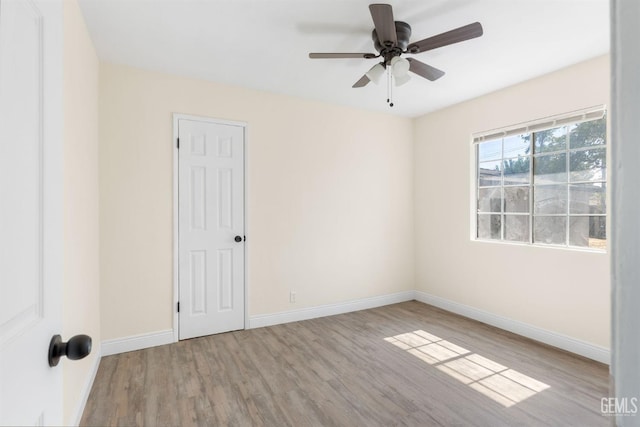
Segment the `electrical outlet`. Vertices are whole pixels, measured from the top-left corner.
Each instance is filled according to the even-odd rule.
[[[292,290],[291,292],[290,290],[290,303],[296,303],[296,292]]]

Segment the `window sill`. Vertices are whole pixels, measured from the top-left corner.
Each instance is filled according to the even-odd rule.
[[[608,255],[608,250],[604,249],[591,248],[573,247],[559,245],[543,244],[534,244],[528,243],[516,242],[493,240],[488,240],[473,238],[469,239],[473,243],[482,243],[512,246],[547,249],[566,251],[575,252],[580,252],[601,254]]]

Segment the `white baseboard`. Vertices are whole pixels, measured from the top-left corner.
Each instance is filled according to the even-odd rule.
[[[610,350],[604,347],[599,346],[522,322],[504,317],[450,300],[423,292],[411,290],[397,293],[332,304],[263,315],[250,316],[247,329],[269,326],[369,309],[407,301],[416,300],[517,334],[606,364],[610,364]],[[175,342],[173,330],[165,330],[152,333],[103,341],[101,355],[105,356],[143,349]]]
[[[72,420],[72,425],[77,426],[80,424],[83,413],[91,391],[99,366],[102,355],[100,346],[95,353],[95,356],[91,368],[91,370],[88,376],[81,393],[80,400],[77,405]]]
[[[397,293],[344,302],[282,312],[272,314],[252,316],[249,319],[249,324],[248,329],[256,328],[322,317],[362,310],[408,301],[415,299],[414,291],[406,291]]]
[[[132,351],[148,348],[161,345],[169,344],[174,342],[174,333],[172,329],[160,331],[121,338],[102,341],[102,356],[107,356]]]
[[[610,364],[610,350],[606,348],[592,344],[564,335],[501,316],[430,294],[419,291],[415,291],[415,300],[482,322],[555,347],[607,364]]]

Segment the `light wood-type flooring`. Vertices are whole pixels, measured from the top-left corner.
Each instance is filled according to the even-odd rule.
[[[609,426],[611,420],[600,413],[600,399],[608,396],[608,367],[592,361],[418,302],[414,301],[368,310],[275,326],[198,338],[177,343],[103,358],[80,425],[211,426],[487,426]]]

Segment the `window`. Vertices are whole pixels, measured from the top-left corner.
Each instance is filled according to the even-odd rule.
[[[518,128],[474,137],[476,160],[476,191],[475,195],[476,239],[481,240],[490,240],[599,249],[606,250],[606,118],[602,108],[522,126]]]

